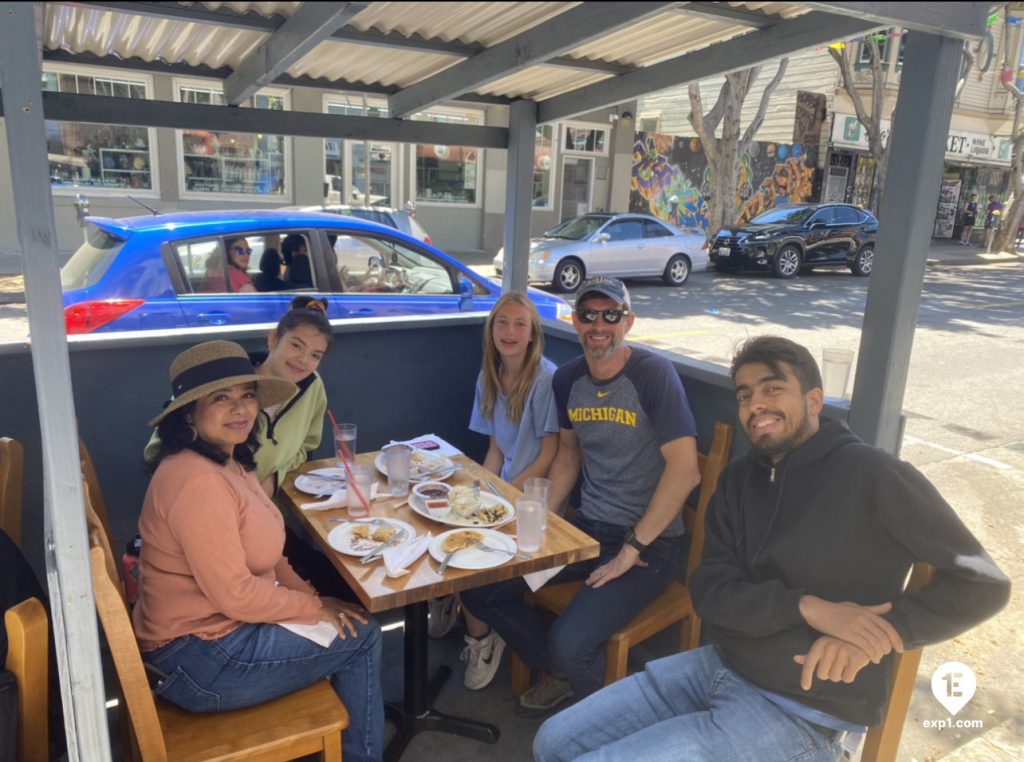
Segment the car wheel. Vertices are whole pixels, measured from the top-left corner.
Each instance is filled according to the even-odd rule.
[[[872,245],[866,245],[858,251],[850,267],[853,274],[860,277],[865,277],[871,274],[873,267],[873,261],[874,253]]]
[[[787,279],[793,277],[799,273],[801,265],[802,257],[798,248],[793,245],[786,245],[777,252],[772,265],[773,273],[778,277]]]
[[[573,259],[567,259],[560,262],[555,270],[552,283],[554,290],[561,292],[571,292],[576,290],[584,278],[584,268],[580,261]]]
[[[671,286],[680,286],[684,284],[688,278],[690,273],[690,264],[689,260],[685,255],[677,254],[670,259],[666,266],[662,277],[665,284]]]

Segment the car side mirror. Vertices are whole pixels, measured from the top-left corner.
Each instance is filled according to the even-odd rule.
[[[596,236],[595,241],[598,243],[603,243],[607,242],[611,240],[611,235],[605,232],[602,232]]]

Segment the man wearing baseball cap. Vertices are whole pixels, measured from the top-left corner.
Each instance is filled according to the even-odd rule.
[[[560,508],[582,475],[581,500],[572,523],[601,543],[600,557],[564,568],[550,584],[583,579],[585,583],[565,611],[549,629],[543,612],[524,603],[525,581],[516,580],[463,593],[463,603],[473,614],[489,624],[532,669],[541,670],[541,680],[519,698],[518,715],[541,716],[573,697],[582,698],[603,686],[605,641],[665,590],[681,566],[682,505],[699,480],[695,422],[680,379],[670,362],[644,348],[628,346],[623,342],[634,321],[628,289],[619,279],[594,276],[580,284],[573,320],[584,354],[557,369],[553,383],[560,424],[559,450],[549,475],[552,483],[549,507]]]

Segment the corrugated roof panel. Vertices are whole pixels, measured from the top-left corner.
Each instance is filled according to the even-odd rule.
[[[463,60],[458,57],[398,50],[393,48],[376,47],[331,41],[325,41],[316,46],[311,52],[288,70],[288,75],[378,84],[386,86],[402,87],[432,75]]]
[[[179,3],[183,5],[199,5],[211,10],[218,10],[224,8],[231,10],[239,14],[254,13],[267,18],[277,15],[286,18],[291,16],[304,2],[199,2],[197,3]]]
[[[516,98],[526,98],[541,101],[583,86],[602,81],[610,76],[603,73],[587,73],[582,71],[550,66],[535,66],[491,83],[479,89],[478,93],[488,95],[498,95]]]
[[[371,27],[382,32],[398,32],[408,37],[414,34],[446,41],[457,40],[491,46],[559,14],[580,3],[574,2],[374,2],[349,23],[364,32]]]

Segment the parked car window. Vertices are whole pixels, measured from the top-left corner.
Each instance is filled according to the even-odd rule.
[[[834,215],[834,220],[835,224],[852,225],[856,225],[860,223],[861,219],[861,215],[854,209],[850,207],[836,207],[833,209]]]
[[[854,210],[857,215],[859,224],[870,223],[876,222],[875,218],[870,214],[862,210],[856,209],[858,210]]]
[[[607,226],[603,231],[609,235],[612,242],[635,240],[643,238],[643,223],[639,220],[625,220],[615,222]]]
[[[291,231],[283,231],[278,233],[242,234],[196,239],[175,243],[174,247],[187,285],[191,293],[231,293],[240,290],[228,276],[226,243],[229,239],[245,238],[251,251],[246,272],[251,282],[263,281],[268,273],[261,272],[261,265],[267,265],[263,254],[277,252],[283,257],[287,248],[292,254],[293,260],[288,270],[280,269],[278,275],[282,282],[257,290],[277,290],[300,291],[316,288],[309,255],[310,247],[308,234]],[[295,278],[294,282],[285,277],[290,274]]]
[[[751,219],[751,224],[799,224],[806,220],[814,211],[814,207],[786,207],[784,206],[771,209]]]
[[[87,235],[86,241],[74,254],[61,271],[61,284],[63,289],[73,289],[84,288],[97,284],[114,261],[126,241],[90,223],[86,229]]]
[[[828,207],[819,210],[808,220],[808,226],[816,224],[823,224],[828,225],[833,224],[834,220],[832,207]]]
[[[545,238],[557,238],[575,240],[583,240],[588,238],[610,219],[608,215],[586,215],[566,221],[544,234]]]
[[[644,234],[646,238],[670,237],[675,234],[663,225],[651,220],[644,220]]]
[[[452,278],[449,269],[425,254],[393,241],[367,236],[361,236],[338,233],[334,245],[337,269],[345,292],[371,293],[454,294]],[[335,233],[329,233],[329,238],[334,238]]]

